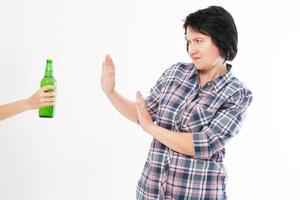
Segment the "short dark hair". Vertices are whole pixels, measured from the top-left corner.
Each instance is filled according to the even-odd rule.
[[[238,36],[236,26],[233,18],[230,13],[223,8],[219,6],[210,6],[210,7],[203,9],[197,11],[188,15],[185,20],[183,26],[185,30],[186,35],[188,25],[194,30],[203,34],[210,36],[215,45],[218,47],[220,55],[226,60],[233,60],[237,53]]]

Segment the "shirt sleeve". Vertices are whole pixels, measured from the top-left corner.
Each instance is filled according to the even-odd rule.
[[[145,99],[147,107],[147,109],[149,113],[150,114],[153,121],[156,121],[157,117],[156,116],[158,109],[159,101],[161,94],[161,90],[162,92],[163,85],[165,78],[165,74],[167,70],[160,76],[160,77],[155,84],[150,90],[150,94]]]
[[[212,155],[217,152],[224,148],[224,146],[227,142],[230,139],[238,133],[241,127],[242,122],[244,118],[246,110],[252,101],[252,93],[248,90],[243,88],[235,92],[220,109],[215,115],[212,120],[208,125],[203,127],[201,131],[192,133],[195,151],[195,159],[206,159],[211,158]]]

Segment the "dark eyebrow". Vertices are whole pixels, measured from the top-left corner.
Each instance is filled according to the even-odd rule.
[[[197,37],[193,39],[194,41],[198,39],[204,39],[204,37]],[[187,39],[188,38],[186,36],[185,39],[187,41],[191,41]]]

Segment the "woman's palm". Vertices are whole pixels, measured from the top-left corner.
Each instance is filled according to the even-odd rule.
[[[108,54],[105,58],[105,60],[102,64],[102,69],[101,82],[102,90],[107,94],[113,93],[115,88],[115,67],[112,59]]]

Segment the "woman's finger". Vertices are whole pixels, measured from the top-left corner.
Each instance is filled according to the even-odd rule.
[[[145,115],[148,111],[146,106],[145,101],[142,96],[140,92],[138,92],[137,95],[138,96],[140,109],[142,114]]]
[[[140,99],[139,98],[137,94],[136,99],[137,103],[136,107],[137,111],[138,119],[142,118],[141,117],[142,112],[141,111]]]
[[[105,65],[109,67],[110,69],[114,71],[115,69],[113,61],[111,57],[107,54],[105,58]]]
[[[141,118],[140,113],[140,111],[138,105],[136,107],[137,116],[137,120],[140,125]]]
[[[144,98],[141,94],[140,99],[141,97],[141,103],[144,109],[147,109],[147,106]]]
[[[141,112],[142,108],[141,101],[139,92],[138,91],[136,97],[139,109]]]

